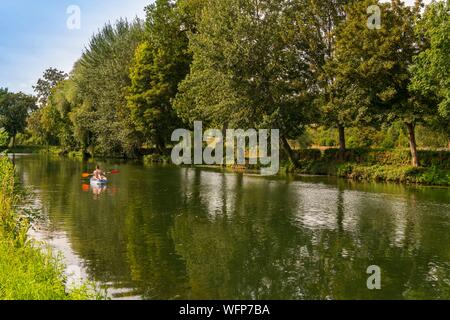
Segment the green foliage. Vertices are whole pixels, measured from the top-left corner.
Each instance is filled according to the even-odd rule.
[[[162,164],[167,164],[171,163],[171,158],[168,156],[157,154],[151,154],[153,155],[148,155],[144,156],[144,163],[149,164],[161,163]]]
[[[92,38],[81,58],[76,64],[68,79],[65,74],[54,69],[48,69],[35,88],[40,97],[41,108],[31,114],[28,120],[28,129],[32,136],[34,142],[47,145],[59,145],[67,152],[73,150],[78,150],[112,156],[133,156],[137,154],[141,144],[141,140],[134,127],[125,97],[127,89],[131,83],[129,73],[135,49],[144,38],[144,24],[138,20],[131,22],[120,20],[113,24],[108,24],[96,34]]]
[[[290,171],[303,174],[307,174],[337,176],[356,180],[381,181],[403,183],[412,183],[432,185],[450,185],[450,152],[446,151],[420,151],[419,154],[422,160],[422,167],[416,168],[410,166],[410,155],[408,149],[400,150],[376,150],[372,149],[358,148],[358,149],[347,149],[341,162],[340,153],[338,149],[329,149],[322,152],[316,149],[302,150],[297,151],[301,169],[290,168]]]
[[[212,125],[247,128],[252,127],[265,127],[280,128],[283,136],[296,137],[300,133],[311,112],[311,108],[307,108],[310,97],[307,90],[308,71],[307,64],[296,54],[303,49],[300,42],[295,42],[295,32],[288,32],[294,23],[292,15],[295,11],[295,6],[284,7],[283,1],[261,1],[253,2],[229,0],[225,1],[211,1],[205,6],[197,33],[190,36],[190,48],[195,56],[189,76],[180,86],[180,93],[175,103],[178,112],[185,121],[191,123],[195,119],[204,121]]]
[[[436,126],[426,126],[422,125],[417,127],[417,143],[420,148],[429,149],[444,149],[448,145],[449,139],[448,134],[443,129]]]
[[[145,141],[153,145],[161,152],[170,140],[171,133],[182,125],[172,106],[172,101],[178,91],[178,85],[186,76],[189,71],[191,56],[188,51],[188,43],[187,30],[183,30],[183,16],[177,6],[170,1],[160,0],[147,8],[147,24],[146,41],[140,44],[136,50],[133,65],[130,71],[131,84],[127,98],[129,107],[131,111],[131,118],[137,129],[142,135]]]
[[[44,73],[42,78],[38,80],[36,85],[33,88],[37,96],[37,100],[40,106],[44,106],[46,105],[54,87],[55,87],[62,81],[68,77],[68,76],[65,72],[58,70],[54,68],[48,68]]]
[[[36,109],[36,100],[34,97],[21,93],[11,93],[6,89],[0,88],[0,127],[4,129],[13,139],[13,146],[14,148],[16,135],[25,131],[27,118],[30,112]]]
[[[392,125],[376,129],[372,127],[350,127],[346,129],[347,147],[351,149],[360,148],[380,148],[385,149],[404,148],[408,147],[408,139],[406,131],[403,124],[395,121]],[[339,145],[338,130],[334,128],[329,128],[322,126],[309,127],[307,133],[311,140],[313,146],[326,147],[334,147]],[[418,140],[421,147],[443,148],[445,144],[439,134],[434,134],[420,125],[418,133]],[[434,140],[438,135],[440,139]]]
[[[131,120],[130,114],[125,97],[127,88],[131,85],[129,73],[135,50],[144,37],[144,24],[138,20],[131,22],[124,20],[119,20],[114,25],[108,24],[93,37],[83,55],[76,65],[70,78],[73,82],[67,101],[74,103],[76,107],[72,109],[68,116],[73,125],[73,135],[79,145],[85,150],[92,146],[95,153],[113,156],[132,156],[136,154],[141,145],[141,141]]]
[[[345,18],[350,4],[363,1],[345,0],[341,1],[331,0],[308,0],[299,2],[299,9],[296,15],[299,28],[298,39],[308,44],[306,52],[311,62],[311,66],[314,71],[314,80],[318,89],[316,93],[315,106],[321,112],[318,124],[325,124],[328,128],[347,127],[369,123],[371,119],[367,111],[367,106],[362,102],[357,94],[358,89],[353,86],[349,86],[340,76],[339,64],[333,58],[340,43],[336,43],[337,39],[336,35],[342,23],[345,23]],[[327,145],[339,145],[339,139],[334,143],[327,141]]]
[[[436,185],[450,185],[450,170],[437,169],[436,167],[426,168],[419,168],[408,166],[401,167],[397,166],[388,166],[378,165],[370,166],[351,164],[343,164],[345,165],[338,166],[337,175],[341,177],[349,178],[354,180],[381,181],[388,182],[421,184]]]
[[[340,93],[340,97],[350,97],[354,101],[358,101],[360,106],[366,110],[363,114],[369,116],[372,123],[384,124],[402,120],[408,128],[412,156],[414,165],[418,166],[418,160],[416,156],[416,143],[414,135],[414,130],[416,123],[421,122],[427,117],[433,115],[436,111],[429,98],[409,89],[412,75],[410,69],[414,57],[420,52],[421,46],[415,32],[415,27],[420,16],[420,1],[413,7],[409,7],[400,1],[395,0],[388,4],[379,4],[383,13],[383,18],[380,29],[371,29],[367,27],[367,8],[375,3],[370,0],[356,3],[348,7],[347,19],[339,28],[336,35],[336,51],[333,59],[329,67],[334,72],[335,86],[345,90]]]
[[[424,94],[435,95],[438,99],[440,115],[445,118],[450,119],[450,41],[450,1],[448,0],[434,2],[427,7],[425,13],[416,28],[417,34],[423,38],[426,43],[426,48],[415,57],[414,64],[410,69],[413,74],[412,89],[420,91]]]
[[[0,132],[0,147],[4,147],[8,145],[9,141],[9,136],[8,132],[5,131],[7,130],[1,129]]]
[[[304,149],[296,152],[300,161],[320,161],[322,158],[322,153],[320,150],[316,149]]]
[[[55,257],[49,249],[45,251],[38,248],[37,244],[27,239],[27,232],[30,226],[28,220],[16,212],[16,205],[18,200],[15,185],[14,169],[12,163],[5,157],[0,157],[0,275],[0,300],[75,300],[101,298],[85,285],[70,291],[66,290],[65,283],[64,268],[59,259]]]
[[[350,149],[346,151],[344,161],[357,163],[361,163],[367,165],[374,165],[378,164],[384,166],[384,165],[391,166],[410,166],[410,155],[408,149],[383,150],[379,150],[360,148],[358,149]],[[419,151],[419,155],[422,159],[422,167],[431,167],[435,166],[439,168],[450,169],[450,152],[446,151]],[[330,149],[325,151],[324,150],[323,159],[330,162],[339,160],[339,150],[335,149]]]
[[[433,101],[437,106],[439,116],[431,117],[428,121],[437,130],[443,132],[447,135],[447,142],[450,141],[450,130],[449,128],[450,118],[450,36],[450,0],[444,0],[431,3],[426,9],[423,17],[418,24],[416,28],[416,32],[421,39],[425,42],[425,49],[414,58],[414,63],[411,67],[411,71],[413,78],[410,86],[412,90],[431,97]]]
[[[436,149],[443,148],[450,139],[446,106],[448,98],[448,36],[448,0],[430,4],[422,14],[419,0],[414,8],[406,6],[397,0],[382,4],[370,0],[260,0],[256,1],[228,0],[158,0],[146,8],[146,22],[120,20],[114,24],[109,23],[94,36],[68,78],[64,73],[53,68],[48,69],[35,87],[41,108],[28,115],[28,143],[61,146],[64,152],[75,151],[106,156],[133,157],[147,153],[145,149],[165,154],[172,130],[202,120],[205,127],[225,128],[280,128],[283,148],[292,160],[296,160],[287,139],[295,140],[303,149],[311,146],[344,147],[342,139],[345,134],[347,148],[404,148],[410,145],[412,155],[415,160],[416,143],[415,130],[419,147]],[[381,29],[370,30],[367,26],[367,6],[379,4],[383,12]],[[6,101],[7,91],[1,90],[0,101]]]

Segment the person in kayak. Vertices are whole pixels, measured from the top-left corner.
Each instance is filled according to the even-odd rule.
[[[103,180],[107,180],[107,179],[104,173],[97,164],[96,169],[93,173],[93,177],[95,180],[99,180],[99,181]]]

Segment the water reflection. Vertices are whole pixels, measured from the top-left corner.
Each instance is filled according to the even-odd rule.
[[[108,187],[106,185],[102,186],[95,186],[91,185],[90,188],[94,196],[93,199],[95,200],[99,200],[100,196],[108,191]]]
[[[87,164],[46,158],[28,157],[16,160],[23,181],[37,190],[54,232],[64,232],[71,249],[80,258],[88,276],[110,288],[114,298],[137,296],[146,299],[357,299],[450,298],[450,189],[410,188],[395,185],[359,184],[326,178],[273,179],[185,168],[159,167],[144,167],[134,164],[121,164],[121,174],[112,177],[109,187],[98,194],[93,190],[86,191],[78,176],[87,169]],[[383,272],[382,291],[368,291],[366,285],[366,268],[373,264],[381,266]]]

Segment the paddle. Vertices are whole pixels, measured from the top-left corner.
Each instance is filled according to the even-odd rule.
[[[93,174],[85,173],[83,173],[82,176],[82,178],[88,178],[92,176],[93,176]],[[118,174],[121,172],[118,170],[112,170],[112,171],[105,173],[108,174]]]

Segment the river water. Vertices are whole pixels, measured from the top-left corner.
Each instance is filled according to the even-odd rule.
[[[32,234],[62,252],[69,270],[74,274],[101,284],[113,299],[450,299],[450,188],[412,187],[387,184],[358,183],[322,177],[281,177],[271,178],[201,169],[166,166],[145,166],[139,163],[106,162],[100,164],[109,169],[120,169],[120,174],[113,175],[106,189],[94,188],[81,179],[81,172],[92,171],[95,164],[40,156],[19,156],[15,160],[21,181],[35,192],[37,204],[44,214]],[[381,290],[369,290],[367,268],[375,265],[381,269]]]

